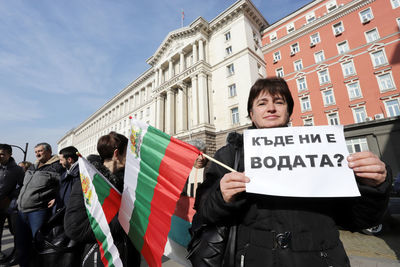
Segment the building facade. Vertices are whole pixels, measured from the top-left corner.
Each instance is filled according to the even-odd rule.
[[[212,154],[225,143],[227,132],[241,131],[251,125],[247,115],[247,98],[250,87],[260,77],[281,76],[287,81],[295,101],[291,124],[295,126],[310,125],[344,125],[349,152],[371,150],[391,163],[395,171],[400,171],[400,153],[389,145],[400,134],[396,116],[400,116],[400,0],[315,0],[271,25],[265,19],[249,0],[240,0],[209,22],[200,17],[187,26],[170,32],[147,62],[151,67],[77,127],[64,135],[58,143],[58,149],[74,144],[83,155],[95,154],[98,137],[114,130],[128,136],[129,126],[129,115],[142,120],[159,129],[182,140],[201,139],[208,144],[208,153]],[[382,135],[377,139],[375,132]]]
[[[96,152],[96,144],[99,137],[111,131],[115,131],[128,135],[129,125],[129,115],[141,120],[167,133],[183,140],[198,138],[204,140],[208,145],[208,151],[213,155],[217,146],[218,136],[234,128],[243,127],[249,124],[246,114],[246,99],[251,85],[260,77],[264,77],[266,72],[261,47],[261,30],[268,26],[267,22],[250,1],[241,0],[235,3],[215,18],[209,22],[200,17],[187,26],[169,33],[155,52],[147,61],[151,67],[81,124],[59,140],[58,149],[73,144],[85,156]]]
[[[267,76],[281,76],[287,81],[295,99],[295,105],[292,124],[296,126],[303,125],[334,125],[341,124],[345,125],[386,118],[400,115],[399,101],[400,87],[400,48],[399,30],[400,24],[400,5],[398,0],[322,0],[316,0],[267,28],[263,33],[263,51],[266,64]]]

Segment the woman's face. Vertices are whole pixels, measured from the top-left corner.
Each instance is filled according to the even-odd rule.
[[[264,91],[257,96],[253,102],[252,109],[250,113],[251,120],[257,128],[266,128],[281,127],[287,125],[289,119],[288,108],[287,103],[282,96],[279,95],[271,96],[268,92]]]

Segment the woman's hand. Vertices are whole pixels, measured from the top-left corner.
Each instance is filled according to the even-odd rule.
[[[352,154],[347,158],[348,162],[348,166],[352,169],[357,177],[360,178],[359,181],[364,184],[372,186],[377,186],[384,182],[386,178],[387,173],[385,165],[376,155],[368,151],[363,152],[359,152]]]
[[[245,191],[246,187],[245,184],[251,181],[250,180],[244,173],[238,172],[232,172],[224,175],[222,179],[220,181],[220,187],[223,198],[226,203],[229,203],[233,201],[236,194]]]

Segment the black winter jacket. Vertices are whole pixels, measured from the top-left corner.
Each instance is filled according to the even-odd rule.
[[[24,172],[22,168],[16,164],[14,158],[10,157],[8,163],[4,166],[0,165],[0,205],[1,212],[5,212],[9,207],[1,205],[3,203],[13,199],[17,197],[19,192],[16,188],[17,188],[17,184],[22,185],[24,177]]]
[[[385,182],[376,188],[358,184],[362,196],[358,198],[306,198],[280,197],[246,193],[239,194],[234,203],[225,203],[220,192],[219,181],[228,171],[218,165],[211,163],[205,174],[206,180],[199,189],[197,202],[195,206],[203,221],[207,223],[228,225],[235,221],[238,226],[235,261],[237,266],[278,266],[282,267],[311,266],[350,266],[349,261],[339,237],[338,226],[352,231],[377,225],[380,221],[387,205],[391,183],[390,171]],[[238,168],[240,172],[244,171],[242,136],[237,133],[229,137],[228,144],[217,151],[215,155],[216,159],[232,167],[235,155],[235,149],[241,149],[241,159]]]
[[[80,179],[72,185],[72,190],[64,219],[64,226],[67,236],[76,241],[81,242],[86,244],[82,257],[82,266],[97,266],[102,267],[103,265],[100,258],[100,252],[86,212],[81,184]],[[109,225],[114,242],[120,254],[120,258],[124,266],[140,266],[140,254],[134,247],[118,221],[118,215],[116,215]],[[123,189],[123,184],[124,170],[122,169],[113,174],[100,162],[91,162],[121,193]]]

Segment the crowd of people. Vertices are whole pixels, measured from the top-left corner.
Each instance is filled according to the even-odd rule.
[[[242,134],[233,133],[228,136],[227,145],[218,150],[215,155],[216,159],[237,170],[233,173],[212,162],[207,163],[202,156],[196,162],[189,180],[194,185],[190,189],[190,195],[196,196],[195,208],[197,212],[194,218],[191,233],[203,242],[191,242],[190,253],[193,266],[349,266],[349,261],[339,237],[338,226],[353,231],[373,226],[379,223],[387,206],[392,179],[390,171],[378,157],[369,151],[352,154],[347,160],[349,166],[354,172],[362,196],[357,198],[303,198],[271,196],[246,193],[246,185],[251,179],[244,174],[244,151]],[[0,254],[0,263],[10,265],[17,263],[21,266],[102,266],[100,250],[93,233],[85,208],[79,173],[77,150],[74,146],[63,148],[58,155],[53,155],[51,146],[45,142],[35,145],[36,163],[22,162],[18,166],[12,156],[11,145],[0,144],[0,240],[5,219],[8,218],[10,229],[14,235],[15,249],[11,255]],[[252,129],[286,127],[293,110],[294,102],[286,82],[279,78],[258,79],[251,89],[248,100],[248,115],[252,122]],[[99,138],[97,145],[98,155],[89,155],[88,159],[118,190],[123,191],[125,162],[128,139],[115,131]],[[115,217],[110,223],[111,232],[124,266],[140,266],[141,257]],[[211,225],[225,226],[234,230],[234,238],[222,237],[224,245],[219,247],[207,239],[206,230]],[[64,251],[41,244],[50,238],[49,223],[58,222],[59,235],[66,243]],[[195,146],[204,151],[205,145],[194,141]],[[52,252],[56,257],[42,255]]]

